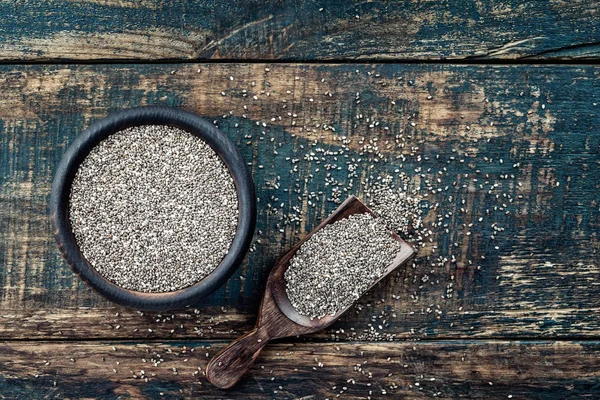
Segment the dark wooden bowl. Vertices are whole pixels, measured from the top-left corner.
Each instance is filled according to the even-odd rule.
[[[180,110],[166,107],[142,107],[125,110],[111,115],[94,123],[78,136],[65,153],[57,169],[53,183],[50,204],[50,213],[58,246],[63,256],[71,268],[86,284],[111,301],[132,308],[142,310],[165,310],[181,308],[194,304],[214,291],[228,279],[240,264],[248,250],[254,231],[256,216],[256,198],[252,178],[238,150],[230,140],[212,124],[194,114]],[[115,132],[134,126],[151,125],[166,125],[181,128],[201,138],[219,155],[229,169],[235,183],[239,206],[239,216],[236,234],[228,253],[214,271],[194,285],[173,292],[157,293],[147,293],[125,289],[111,282],[98,273],[83,256],[73,235],[69,215],[69,199],[71,186],[78,167],[94,146]]]

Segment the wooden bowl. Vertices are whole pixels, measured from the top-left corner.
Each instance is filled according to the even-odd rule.
[[[194,114],[180,110],[166,107],[142,107],[125,110],[111,115],[94,123],[78,136],[65,153],[57,169],[53,183],[50,204],[50,213],[58,246],[63,256],[73,271],[90,287],[111,301],[131,308],[143,310],[167,310],[181,308],[192,305],[216,290],[231,276],[243,259],[248,250],[254,231],[256,216],[256,200],[253,180],[238,150],[230,140],[212,124]],[[69,215],[69,201],[71,186],[78,167],[94,146],[113,133],[131,127],[141,125],[166,125],[180,128],[197,136],[206,142],[221,158],[226,165],[234,180],[238,198],[239,214],[237,229],[229,251],[215,270],[193,285],[173,292],[155,293],[140,292],[123,288],[111,282],[97,272],[81,253],[72,231]]]

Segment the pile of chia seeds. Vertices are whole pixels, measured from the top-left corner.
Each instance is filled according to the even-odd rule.
[[[300,314],[314,318],[321,318],[327,315],[333,315],[347,308],[356,300],[378,279],[385,274],[385,271],[400,250],[401,244],[393,238],[383,222],[369,214],[355,214],[324,227],[302,244],[292,259],[285,275],[287,295],[292,305]]]
[[[82,254],[101,275],[121,287],[142,292],[169,292],[184,288],[197,282],[213,271],[227,253],[235,235],[238,217],[238,202],[234,182],[225,164],[209,145],[199,138],[181,129],[159,125],[144,125],[130,128],[113,134],[94,147],[79,167],[71,188],[69,213],[73,232]]]
[[[423,199],[415,191],[410,189],[410,178],[405,174],[398,174],[396,179],[390,175],[381,175],[366,181],[364,191],[365,202],[374,213],[385,221],[386,225],[395,232],[404,237],[415,239],[412,237],[416,229],[422,228],[422,212],[421,203]],[[400,181],[399,185],[395,184],[394,180]]]

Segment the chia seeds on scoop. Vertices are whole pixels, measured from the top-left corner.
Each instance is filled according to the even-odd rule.
[[[333,315],[349,306],[356,300],[378,279],[385,274],[386,268],[391,264],[401,247],[400,243],[391,237],[391,233],[382,221],[368,214],[356,214],[326,226],[301,245],[292,259],[285,273],[286,289],[288,297],[292,305],[300,314],[314,318],[321,318],[327,315]]]
[[[238,217],[238,201],[234,182],[226,166],[212,148],[201,139],[181,129],[162,125],[144,125],[129,128],[111,135],[92,149],[79,167],[71,187],[69,214],[74,235],[82,254],[101,275],[121,287],[141,292],[168,292],[184,288],[197,282],[213,271],[227,253],[235,235]]]

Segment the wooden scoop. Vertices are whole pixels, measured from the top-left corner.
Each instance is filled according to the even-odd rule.
[[[343,203],[325,220],[277,261],[268,278],[264,297],[262,301],[256,325],[254,329],[238,339],[215,356],[208,364],[206,374],[209,381],[214,385],[220,388],[229,388],[235,385],[256,359],[263,348],[270,340],[275,339],[312,333],[322,330],[329,326],[345,312],[350,306],[333,315],[328,315],[319,319],[311,319],[307,316],[300,315],[291,304],[287,295],[284,274],[288,267],[291,259],[302,244],[323,227],[354,214],[362,214],[367,213],[374,215],[370,209],[353,195]],[[416,252],[413,248],[396,234],[392,234],[393,238],[401,243],[401,248],[392,262],[381,277],[370,286],[373,286],[395,269],[413,258]]]

